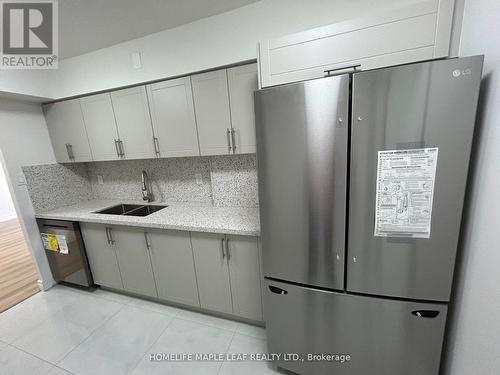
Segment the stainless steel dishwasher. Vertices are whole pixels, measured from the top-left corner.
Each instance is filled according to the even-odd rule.
[[[73,284],[86,287],[92,286],[93,282],[80,230],[79,224],[76,222],[56,220],[38,219],[37,221],[41,237],[54,280],[58,282]]]

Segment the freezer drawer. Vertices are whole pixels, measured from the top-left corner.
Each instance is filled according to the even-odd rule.
[[[359,293],[438,301],[449,301],[458,242],[479,89],[483,56],[471,57],[424,63],[353,74],[353,94],[348,245],[347,290]],[[438,148],[432,210],[422,209],[422,197],[424,193],[415,188],[414,175],[409,174],[402,190],[397,190],[401,185],[381,185],[393,192],[393,200],[384,202],[384,211],[394,207],[388,224],[404,221],[408,217],[411,223],[416,223],[418,217],[412,213],[430,212],[431,224],[429,238],[410,238],[411,233],[390,233],[389,237],[374,236],[378,151],[389,150],[418,149],[422,148]]]
[[[350,360],[345,362],[277,361],[277,365],[300,374],[315,375],[358,375],[362,374],[379,375],[438,375],[447,311],[447,306],[443,304],[435,304],[408,302],[363,296],[358,296],[318,290],[274,281],[266,280],[265,291],[265,316],[268,339],[268,349],[270,353],[296,353],[305,358],[310,354],[342,354],[350,356]]]
[[[344,75],[257,91],[255,95],[257,147],[262,249],[264,261],[264,274],[270,277],[336,289],[344,289],[344,268],[347,159],[348,116],[349,94],[349,76]]]

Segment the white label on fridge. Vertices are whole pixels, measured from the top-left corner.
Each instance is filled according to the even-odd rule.
[[[59,248],[59,252],[62,254],[68,254],[69,251],[68,246],[66,241],[66,237],[63,235],[56,235]]]
[[[375,211],[375,226],[374,235],[385,237],[399,237],[430,238],[431,227],[432,208],[436,168],[438,153],[438,148],[425,148],[419,149],[378,151],[378,158]]]

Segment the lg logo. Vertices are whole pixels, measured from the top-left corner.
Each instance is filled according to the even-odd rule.
[[[454,78],[459,78],[457,77],[471,75],[472,73],[472,72],[470,68],[467,68],[463,70],[457,69],[453,70],[452,74]]]
[[[3,0],[1,8],[2,12],[2,51],[1,67],[8,69],[36,69],[57,68],[57,0],[25,0],[23,1]]]

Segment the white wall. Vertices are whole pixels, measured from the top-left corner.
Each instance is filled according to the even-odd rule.
[[[47,129],[40,105],[29,103],[0,100],[0,148],[1,152],[0,159],[10,180],[10,188],[26,237],[27,242],[31,247],[41,277],[44,283],[44,287],[49,287],[54,283],[51,274],[35,221],[33,207],[26,186],[18,186],[16,182],[17,173],[22,173],[21,166],[37,164],[55,163],[55,159],[49,138]]]
[[[374,2],[370,0],[347,1],[343,0],[263,0],[229,12],[207,18],[154,34],[65,60],[60,62],[53,94],[57,98],[66,97],[185,74],[248,60],[256,58],[256,45],[258,41],[362,16],[374,11]],[[407,3],[418,2],[418,0],[377,0],[376,11],[388,7],[401,6]],[[142,55],[143,69],[133,70],[130,54],[139,50]]]
[[[450,375],[468,375],[472,374],[495,375],[500,374],[500,247],[499,243],[500,221],[498,214],[500,210],[500,2],[496,0],[466,0],[460,50],[460,55],[485,54],[485,62],[479,115],[475,166],[472,170],[470,195],[463,249],[463,260],[456,288],[456,306],[452,322],[446,373]]]
[[[0,163],[0,222],[12,219],[17,217],[14,205],[12,200],[7,182],[2,165]]]

